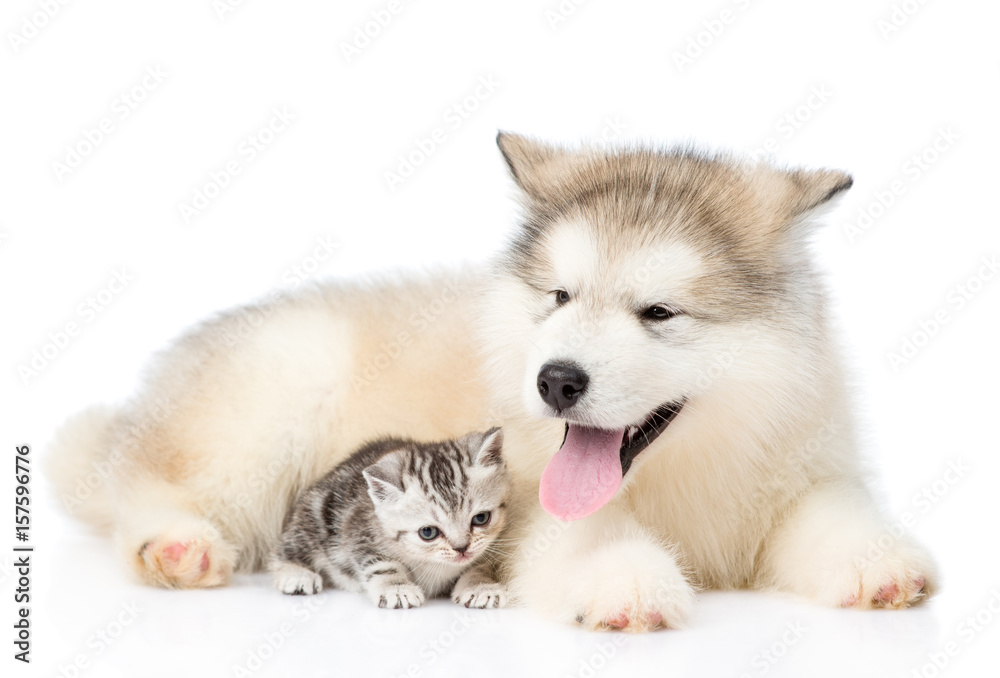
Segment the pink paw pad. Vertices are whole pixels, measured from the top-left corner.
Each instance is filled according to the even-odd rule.
[[[187,550],[187,544],[178,542],[176,543],[170,544],[162,548],[163,555],[170,561],[177,562],[181,559]]]
[[[858,599],[857,596],[852,594],[852,595],[846,597],[842,600],[841,605],[842,608],[847,608],[854,607],[856,604]]]
[[[175,542],[162,547],[161,552],[164,558],[174,564],[179,563],[188,551],[189,543]],[[206,572],[210,566],[209,554],[206,552],[202,554],[199,564],[200,572]]]
[[[889,603],[896,599],[899,595],[899,586],[894,582],[881,586],[875,598],[875,601],[881,603]]]
[[[614,629],[624,629],[628,626],[630,621],[627,613],[623,612],[615,616],[605,618],[603,622],[604,626]]]

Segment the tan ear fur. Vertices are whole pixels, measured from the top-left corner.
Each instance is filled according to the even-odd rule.
[[[524,136],[500,131],[497,136],[497,143],[506,161],[512,177],[519,187],[536,200],[545,201],[551,196],[551,192],[559,183],[560,178],[565,177],[574,158],[581,155]]]
[[[792,186],[792,198],[789,205],[789,218],[796,218],[827,202],[837,195],[851,188],[854,179],[848,173],[837,170],[821,169],[819,170],[796,170],[789,173],[788,177]]]

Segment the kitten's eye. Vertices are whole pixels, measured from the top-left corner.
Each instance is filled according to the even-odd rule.
[[[642,318],[650,320],[667,320],[680,314],[680,312],[661,304],[657,304],[648,308],[642,313]]]
[[[472,517],[471,524],[474,526],[484,526],[488,524],[491,519],[491,511],[485,511],[477,514]]]
[[[426,541],[431,541],[438,537],[440,533],[439,528],[432,526],[426,526],[417,531],[421,538]]]
[[[565,290],[560,289],[552,292],[555,296],[557,305],[562,306],[570,301],[570,297],[569,293]]]

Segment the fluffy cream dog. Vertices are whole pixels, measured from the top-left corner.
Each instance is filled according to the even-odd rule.
[[[568,151],[504,133],[497,139],[524,198],[523,223],[490,270],[465,270],[354,285],[330,284],[232,311],[198,326],[158,357],[142,391],[123,408],[92,410],[69,422],[56,441],[49,467],[68,509],[111,532],[123,559],[147,582],[176,588],[223,585],[235,569],[259,569],[296,494],[363,442],[381,434],[440,440],[502,423],[506,457],[519,487],[519,528],[504,572],[520,600],[551,618],[586,626],[637,630],[680,625],[693,604],[695,587],[780,589],[832,606],[903,607],[921,600],[936,584],[933,560],[909,538],[887,535],[857,458],[850,405],[827,321],[824,290],[810,263],[806,244],[819,212],[852,181],[837,171],[791,171],[683,150]],[[109,478],[92,494],[82,480],[100,471]],[[872,558],[871,543],[885,546]]]

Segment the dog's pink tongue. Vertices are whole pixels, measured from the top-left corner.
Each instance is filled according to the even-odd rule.
[[[613,497],[622,483],[622,469],[620,457],[620,449],[624,433],[623,429],[609,431],[570,424],[564,443],[548,463],[542,475],[539,491],[539,498],[542,506],[548,513],[561,520],[567,521],[580,519],[597,511]]]

